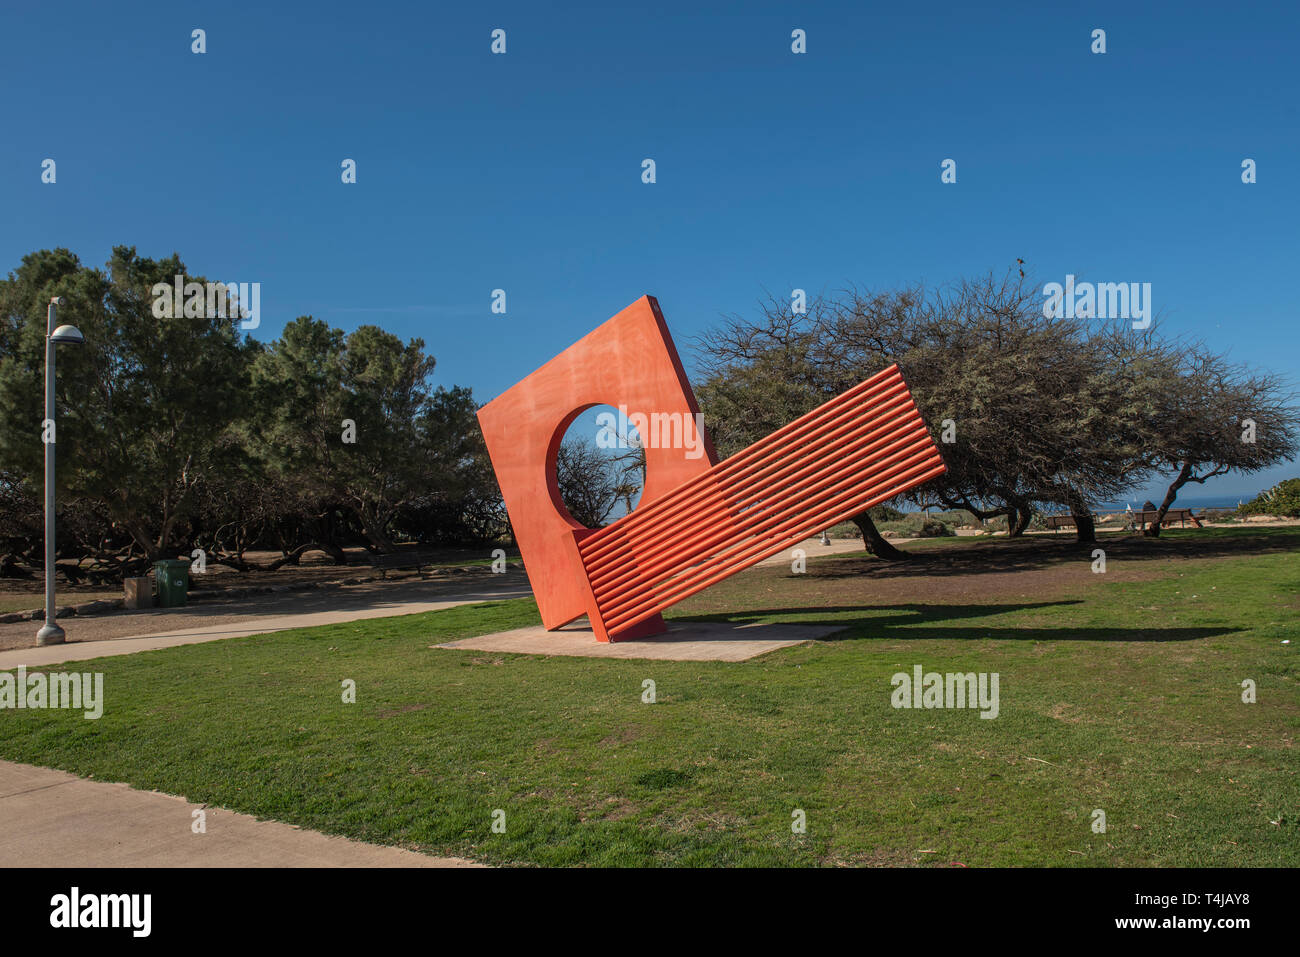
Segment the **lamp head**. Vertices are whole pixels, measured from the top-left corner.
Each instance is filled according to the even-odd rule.
[[[50,336],[51,341],[58,343],[80,344],[84,342],[84,335],[74,326],[65,324],[56,328]]]

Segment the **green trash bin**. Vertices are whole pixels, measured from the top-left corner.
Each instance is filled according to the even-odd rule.
[[[190,562],[182,560],[162,560],[154,563],[155,577],[157,585],[157,604],[161,607],[178,607],[185,606],[187,602]]]

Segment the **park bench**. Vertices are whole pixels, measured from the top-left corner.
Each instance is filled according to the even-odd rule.
[[[1054,514],[1044,516],[1043,519],[1045,527],[1052,530],[1058,530],[1062,528],[1072,528],[1076,526],[1076,522],[1074,516],[1069,514]]]
[[[359,563],[372,567],[380,571],[382,578],[386,579],[387,571],[392,570],[413,568],[419,572],[425,567],[435,565],[435,556],[433,552],[415,549],[411,549],[388,553],[366,554]]]
[[[1190,508],[1175,509],[1171,507],[1166,514],[1162,523],[1162,527],[1168,527],[1175,521],[1179,521],[1183,528],[1189,520],[1198,528],[1202,527],[1201,519],[1195,516]],[[1147,524],[1155,521],[1158,515],[1158,510],[1141,510],[1132,513],[1134,524],[1140,529],[1144,529]]]

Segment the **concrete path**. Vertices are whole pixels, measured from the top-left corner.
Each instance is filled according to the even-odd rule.
[[[475,582],[417,582],[388,585],[359,594],[345,590],[323,594],[269,596],[267,600],[228,606],[197,604],[182,609],[66,620],[69,641],[61,645],[17,648],[0,652],[0,671],[23,665],[35,667],[296,628],[434,611],[471,603],[527,597],[532,594],[523,571],[497,577],[485,573]],[[21,626],[29,631],[40,624],[25,622]],[[108,630],[112,637],[93,637]],[[74,640],[83,635],[93,640]]]
[[[358,842],[218,808],[207,808],[170,795],[134,790],[124,784],[89,781],[64,772],[0,760],[0,867],[479,867],[465,859],[434,857],[406,850]],[[205,833],[194,833],[194,811],[203,808]]]

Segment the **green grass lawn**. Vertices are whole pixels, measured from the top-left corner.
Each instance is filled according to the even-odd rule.
[[[925,551],[994,562],[985,573],[944,567],[944,585],[891,579],[864,555],[811,560],[803,577],[781,567],[754,569],[681,606],[681,613],[747,620],[828,621],[844,626],[833,639],[737,663],[685,663],[532,656],[429,649],[433,643],[535,623],[535,605],[525,600],[215,642],[76,664],[77,671],[104,671],[107,703],[100,721],[56,711],[0,711],[0,755],[365,840],[501,863],[620,865],[794,865],[871,864],[1251,866],[1300,864],[1300,763],[1297,759],[1300,530],[1233,529],[1167,534],[1155,559],[1111,542],[1108,574],[1091,574],[1089,553],[1061,541],[1015,553],[1016,582],[999,577],[992,545],[926,543]],[[1000,716],[984,721],[976,710],[894,710],[890,676],[919,664],[928,671],[999,672]],[[1241,703],[1243,678],[1257,682],[1258,704]],[[340,682],[356,680],[358,702],[342,704]],[[491,833],[493,809],[506,811],[506,833]],[[795,808],[806,813],[807,834],[790,832]],[[1106,811],[1107,833],[1092,833],[1093,809]],[[658,703],[640,701],[646,678],[656,681]]]

